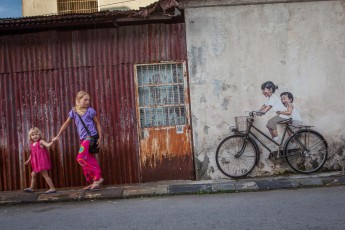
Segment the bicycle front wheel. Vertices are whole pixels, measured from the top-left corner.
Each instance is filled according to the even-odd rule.
[[[251,139],[247,139],[239,135],[234,135],[224,139],[219,145],[216,152],[216,162],[218,167],[223,174],[229,177],[238,178],[243,177],[247,175],[252,171],[256,164],[258,156],[258,150],[255,144]]]
[[[286,143],[284,149],[285,157],[287,162],[291,168],[300,173],[308,174],[320,170],[326,161],[328,153],[328,149],[326,141],[318,132],[311,130],[307,129],[305,130],[301,130],[289,138]]]

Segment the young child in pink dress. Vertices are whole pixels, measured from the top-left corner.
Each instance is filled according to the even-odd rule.
[[[25,165],[31,162],[32,171],[31,176],[31,184],[29,188],[24,189],[25,192],[34,192],[34,188],[36,184],[37,176],[38,173],[41,173],[48,185],[50,189],[45,192],[47,194],[56,192],[53,182],[49,176],[47,171],[51,169],[51,164],[48,153],[46,147],[50,147],[53,143],[53,142],[48,143],[42,139],[42,133],[37,127],[33,127],[35,128],[30,129],[28,134],[28,138],[30,142],[30,155],[29,160],[25,161]]]

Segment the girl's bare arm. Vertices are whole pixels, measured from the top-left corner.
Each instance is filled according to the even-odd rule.
[[[98,147],[102,138],[102,131],[100,123],[96,115],[93,119],[95,123],[96,128],[99,136],[99,138],[97,142]]]
[[[258,110],[263,112],[265,113],[268,112],[271,108],[273,106],[268,105],[264,105]]]
[[[68,126],[72,120],[69,116],[67,119],[60,129],[57,135],[52,140],[53,142],[59,139],[59,137],[62,133]]]
[[[25,165],[29,163],[31,159],[31,155],[30,155],[27,161],[24,162]]]
[[[258,110],[261,111],[266,107],[266,106],[267,105],[262,105],[262,107]]]
[[[51,141],[50,143],[45,142],[47,141],[41,140],[40,143],[41,147],[42,145],[48,148],[55,142]]]

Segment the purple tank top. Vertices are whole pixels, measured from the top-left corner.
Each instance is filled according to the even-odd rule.
[[[96,135],[97,134],[97,130],[94,123],[93,119],[96,115],[96,111],[93,108],[89,107],[85,113],[81,117],[89,130],[92,136]],[[86,139],[87,135],[88,137],[89,135],[85,129],[77,113],[72,109],[69,113],[69,117],[74,120],[77,127],[77,131],[79,136],[81,140]]]

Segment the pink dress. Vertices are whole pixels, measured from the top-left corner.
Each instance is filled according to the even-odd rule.
[[[32,171],[37,173],[44,170],[50,170],[51,168],[51,162],[48,153],[47,149],[44,146],[43,149],[40,145],[40,140],[35,144],[37,145],[33,145],[33,143],[30,144],[31,156],[31,161]]]

